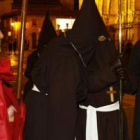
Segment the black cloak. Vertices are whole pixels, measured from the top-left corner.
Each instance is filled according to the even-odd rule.
[[[138,40],[134,46],[134,49],[133,47],[132,52],[130,57],[129,66],[130,70],[135,76],[137,80],[138,86],[138,87],[135,93],[136,93],[135,104],[134,114],[133,123],[133,139],[135,140],[139,140],[140,138],[140,132],[139,134],[140,130],[140,40]]]
[[[24,100],[26,100],[26,111],[27,109],[26,118],[24,132],[24,140],[46,140],[46,122],[45,124],[46,116],[46,104],[47,102],[45,96],[32,91],[31,90],[33,86],[33,81],[31,75],[32,70],[34,66],[37,62],[40,56],[41,51],[42,51],[51,40],[52,38],[57,36],[54,28],[50,20],[48,12],[47,13],[45,17],[40,35],[39,39],[38,44],[37,50],[36,50],[29,55],[27,61],[27,66],[25,72],[25,76],[29,79],[24,88]]]
[[[66,35],[67,40],[68,40],[79,55],[87,71],[88,80],[87,85],[88,95],[85,101],[81,102],[82,105],[87,106],[100,107],[112,104],[110,97],[107,93],[111,85],[117,93],[114,96],[114,102],[112,103],[119,101],[119,79],[115,73],[112,69],[112,62],[118,59],[118,53],[113,42],[110,37],[102,19],[99,13],[96,5],[94,0],[84,0],[81,10],[78,17],[75,22],[72,30],[67,32]],[[111,112],[98,112],[97,115],[99,140],[119,140],[119,110]],[[77,127],[76,140],[85,140],[86,116],[86,111],[79,108],[79,112],[77,122]],[[135,78],[129,73],[128,80],[124,79],[123,82],[123,93],[133,93],[136,88]],[[124,115],[124,140],[128,140],[128,133],[127,131],[125,113]]]
[[[25,85],[24,90],[23,99],[25,99],[25,97],[27,94],[31,89],[33,85],[33,82],[31,77],[31,73],[35,63],[36,63],[42,50],[46,47],[47,43],[53,38],[57,36],[55,31],[54,26],[53,26],[49,16],[49,12],[47,11],[42,27],[38,41],[37,49],[30,54],[27,59],[27,64],[26,68],[25,73],[26,78],[28,78],[28,80]]]

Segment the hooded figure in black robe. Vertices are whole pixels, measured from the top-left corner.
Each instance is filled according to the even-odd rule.
[[[46,98],[41,94],[37,94],[36,96],[36,92],[30,93],[33,86],[33,81],[31,75],[32,70],[34,66],[37,62],[40,56],[41,51],[45,48],[48,43],[52,39],[57,36],[57,35],[49,17],[49,13],[47,12],[43,23],[42,28],[38,42],[38,45],[37,50],[36,50],[29,55],[27,61],[27,66],[25,71],[25,75],[28,79],[27,83],[25,84],[24,91],[23,99],[25,100],[25,99],[29,101],[27,103],[26,101],[26,106],[27,112],[25,125],[24,132],[24,139],[27,140],[46,140],[46,124],[44,120],[46,119]]]
[[[49,12],[47,11],[42,27],[38,41],[38,44],[37,49],[30,54],[27,59],[27,64],[25,72],[25,76],[29,79],[28,80],[25,85],[24,90],[23,99],[25,99],[25,97],[27,94],[31,89],[33,85],[33,82],[31,77],[31,73],[35,63],[36,63],[40,55],[40,52],[45,48],[47,44],[52,38],[57,36],[57,35],[54,28],[52,24],[49,16]]]
[[[118,89],[117,84],[118,78],[117,76],[124,78],[123,70],[118,71],[119,67],[121,69],[120,62],[118,59],[118,54],[107,32],[104,24],[99,14],[96,6],[94,0],[85,0],[78,16],[74,24],[73,28],[65,33],[60,35],[52,40],[43,51],[40,56],[39,60],[36,64],[32,72],[32,77],[34,84],[34,92],[30,93],[26,100],[27,107],[34,112],[32,109],[36,110],[38,107],[37,101],[39,97],[46,98],[46,109],[45,113],[48,115],[42,120],[46,126],[45,130],[39,137],[37,132],[33,136],[24,140],[73,140],[75,139],[80,140],[85,139],[85,125],[80,124],[85,121],[86,110],[79,110],[77,105],[82,104],[86,106],[91,105],[95,107],[105,106],[111,104],[110,97],[106,92],[109,88],[111,84],[117,91]],[[119,127],[118,122],[119,110],[107,113],[103,115],[100,115],[101,124],[100,128],[100,140],[105,140],[103,139],[111,140],[118,135]],[[116,130],[111,130],[113,137],[108,138],[110,127],[105,131],[106,126],[112,127]],[[114,98],[114,102],[118,101],[119,95],[120,94],[116,93]],[[31,97],[34,102],[30,102]],[[35,91],[37,96],[35,99]],[[106,133],[106,135],[101,135],[101,134]],[[46,135],[45,138],[41,136]],[[32,118],[30,115],[30,119]]]
[[[32,91],[28,93],[27,97],[25,99],[26,106],[27,110],[27,114],[25,126],[24,140],[57,140],[55,139],[64,140],[72,140],[75,138],[77,110],[77,102],[85,99],[86,95],[86,90],[84,86],[84,81],[82,76],[83,70],[84,72],[83,66],[79,57],[69,42],[65,37],[63,33],[50,41],[40,54],[39,60],[35,65],[32,71],[32,77],[34,85]]]
[[[119,100],[119,79],[121,78],[123,82],[123,93],[133,93],[135,90],[137,85],[134,77],[127,71],[125,67],[123,67],[121,62],[122,58],[120,58],[110,37],[99,13],[94,0],[84,0],[80,13],[78,17],[75,22],[72,30],[66,33],[66,36],[81,57],[84,65],[87,71],[87,77],[88,75],[87,84],[88,95],[86,100],[80,103],[84,109],[79,109],[77,124],[77,129],[76,140],[89,140],[86,137],[86,121],[87,113],[86,109],[91,106],[95,109],[103,107],[112,105],[116,104]],[[102,111],[97,112],[97,118],[98,140],[119,140],[119,109],[114,110],[106,112]],[[114,101],[111,101],[109,93],[107,94],[110,88],[114,88],[115,92],[114,97]],[[124,125],[124,140],[128,140],[127,128]],[[96,140],[96,136],[92,136],[94,140]],[[87,137],[91,140],[92,138]],[[126,121],[124,117],[124,122]],[[92,123],[89,125],[93,125]]]
[[[133,121],[133,140],[140,140],[140,132],[139,134],[140,130],[140,40],[138,40],[135,44],[130,57],[129,64],[130,71],[134,74],[136,78],[138,83],[138,87],[135,93],[136,93],[135,104],[134,116]]]

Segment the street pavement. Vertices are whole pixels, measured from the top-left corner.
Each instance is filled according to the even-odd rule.
[[[132,134],[133,118],[134,108],[135,104],[134,106],[135,102],[135,96],[126,94],[125,95],[123,98],[123,106],[125,110],[127,118],[128,123],[128,127],[130,138],[130,140],[132,140]],[[17,49],[16,55],[13,54],[9,55],[8,48],[2,48],[2,51],[0,53],[0,59],[10,59],[11,61],[11,70],[14,74],[14,78],[15,77],[13,81],[11,81],[11,86],[12,84],[14,88],[17,89],[17,81],[18,65],[18,59],[19,53]],[[23,91],[24,84],[25,84],[27,80],[25,76],[24,77],[24,73],[26,66],[27,59],[28,55],[32,52],[28,50],[25,50],[24,52],[23,67],[23,72],[22,89]]]

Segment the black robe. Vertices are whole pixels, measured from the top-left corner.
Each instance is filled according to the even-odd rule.
[[[73,140],[75,136],[76,123],[77,111],[77,103],[84,99],[86,96],[86,92],[82,82],[83,82],[81,74],[81,70],[80,67],[81,63],[79,60],[79,58],[74,50],[71,46],[66,40],[62,34],[60,36],[53,40],[43,52],[40,57],[40,58],[33,70],[32,74],[32,78],[34,83],[38,88],[40,92],[31,91],[27,96],[25,100],[27,112],[24,135],[24,140],[57,140],[55,139],[64,140]],[[47,93],[49,95],[44,95]]]
[[[88,65],[87,72],[88,70],[88,95],[86,100],[80,103],[83,104],[81,105],[88,106],[90,105],[96,108],[104,106],[109,105],[118,101],[119,101],[119,83],[117,78],[115,74],[111,69],[111,67],[110,63],[112,58],[117,54],[116,50],[112,46],[110,41],[106,40],[107,41],[102,41],[97,43],[96,45],[96,49],[93,57]],[[107,112],[97,112],[97,120],[98,132],[99,140],[119,140],[119,110],[115,110],[117,111]],[[77,125],[76,140],[86,140],[86,110],[81,109],[79,108],[78,118]],[[129,78],[131,79],[125,81],[124,79],[123,84],[123,92],[126,93],[132,93],[135,91],[136,87],[135,78],[130,73]],[[124,112],[123,118],[124,116],[124,126],[123,133],[124,139],[122,140],[129,140],[128,135],[126,117]],[[111,102],[110,97],[107,93],[107,90],[108,92],[110,86],[113,86],[114,88],[117,92],[114,96],[114,102]]]
[[[129,66],[130,70],[135,76],[137,80],[138,86],[136,93],[135,106],[134,115],[133,134],[133,139],[135,140],[139,140],[140,138],[140,132],[139,134],[140,130],[140,40],[138,40],[135,45],[132,51],[131,58],[130,56]]]
[[[33,86],[33,82],[31,77],[31,73],[35,63],[37,62],[38,58],[38,51],[36,50],[34,51],[28,56],[27,61],[27,66],[25,72],[25,77],[28,79],[26,83],[25,82],[23,97],[23,101],[25,98],[25,97],[32,88]]]

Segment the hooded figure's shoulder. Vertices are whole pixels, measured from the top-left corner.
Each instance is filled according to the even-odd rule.
[[[134,50],[138,51],[138,49],[140,53],[140,40],[138,40],[135,44],[133,48],[133,50]]]

